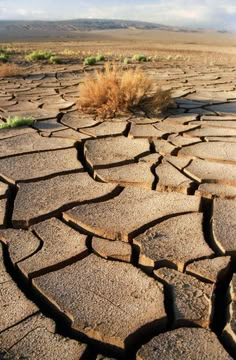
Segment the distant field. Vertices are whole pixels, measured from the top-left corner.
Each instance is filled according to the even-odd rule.
[[[11,27],[9,32],[3,31],[0,25],[0,41],[3,47],[8,49],[16,54],[15,61],[19,60],[26,54],[34,50],[41,50],[52,51],[59,55],[76,62],[78,58],[83,58],[90,55],[103,54],[110,60],[127,57],[131,57],[136,53],[141,53],[148,57],[153,57],[159,60],[169,61],[174,60],[192,63],[209,64],[235,64],[236,60],[236,34],[209,31],[201,32],[190,32],[153,29],[118,29],[114,30],[68,31],[55,33],[47,28],[43,31],[36,32],[31,29],[20,27],[14,32]]]
[[[154,29],[152,30],[128,29],[123,30],[106,30],[96,31],[90,32],[90,41],[95,35],[95,39],[97,35],[101,36],[103,33],[104,39],[121,40],[130,40],[150,42],[156,41],[161,44],[168,42],[173,45],[176,44],[184,44],[191,45],[200,44],[224,46],[227,45],[232,46],[236,46],[236,34],[230,33],[223,33],[210,31],[200,32],[186,32],[166,30],[158,30]]]
[[[186,32],[159,30],[126,29],[112,30],[74,31],[54,33],[53,30],[47,31],[47,28],[43,31],[36,31],[23,28],[6,31],[0,31],[0,41],[4,43],[13,42],[56,42],[67,42],[76,41],[76,44],[82,46],[92,45],[98,48],[101,44],[107,47],[112,46],[116,47],[118,46],[123,49],[135,48],[149,50],[147,51],[159,50],[163,48],[171,50],[196,50],[213,51],[236,54],[236,35],[231,33],[207,32]]]
[[[230,45],[236,46],[236,34],[234,33],[207,31],[193,31],[193,32],[156,29],[139,29],[135,28],[123,29],[88,30],[78,30],[71,28],[69,30],[59,29],[55,26],[49,25],[45,22],[44,26],[36,27],[24,26],[14,25],[3,26],[0,21],[0,41],[4,42],[13,41],[41,41],[45,40],[62,41],[70,40],[93,41],[99,40],[108,41],[110,40],[115,41],[125,40],[126,41],[140,41],[144,40],[150,42],[154,40],[160,43],[166,43],[167,40],[172,44],[179,43],[190,44]]]

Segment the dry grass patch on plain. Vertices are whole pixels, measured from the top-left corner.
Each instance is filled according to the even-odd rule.
[[[4,64],[0,65],[0,77],[8,77],[13,76],[22,75],[23,71],[21,67],[17,66],[16,64],[10,63],[8,64]]]
[[[106,64],[104,70],[95,72],[95,77],[88,74],[84,81],[80,86],[80,97],[78,101],[78,106],[80,110],[86,113],[95,114],[103,118],[112,118],[118,115],[130,112],[138,108],[143,110],[147,113],[156,113],[164,110],[173,102],[169,90],[154,89],[156,84],[153,80],[146,76],[144,72],[139,68],[125,70],[115,65]]]

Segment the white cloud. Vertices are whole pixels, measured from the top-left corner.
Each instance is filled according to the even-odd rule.
[[[15,8],[13,9],[5,6],[1,6],[1,2],[0,5],[0,19],[31,19],[29,20],[36,19],[46,18],[46,12],[42,10],[36,10],[38,9],[33,10],[25,8]]]
[[[19,8],[21,9],[17,9],[16,8],[15,13],[21,16],[24,16],[29,15],[29,11],[25,9]]]
[[[32,15],[44,15],[45,13],[45,11],[39,10],[33,10],[31,11]]]
[[[226,13],[231,14],[235,14],[236,16],[236,5],[232,5],[228,6],[225,6],[224,9]],[[236,22],[236,19],[235,20]]]
[[[0,16],[5,14],[9,11],[8,10],[6,6],[4,1],[0,1]]]

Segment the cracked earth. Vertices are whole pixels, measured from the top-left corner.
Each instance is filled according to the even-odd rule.
[[[144,70],[166,89],[171,89],[177,105],[161,116],[150,118],[140,110],[136,113],[104,122],[91,116],[80,114],[76,108],[79,84],[84,78],[82,67],[71,66],[69,71],[60,66],[55,74],[53,67],[24,76],[0,80],[0,108],[2,121],[9,116],[29,116],[38,121],[31,126],[0,131],[0,304],[1,310],[0,333],[0,358],[5,359],[69,360],[78,359],[130,359],[147,360],[196,359],[223,360],[236,358],[236,238],[236,69],[230,66],[158,66],[148,64]]]

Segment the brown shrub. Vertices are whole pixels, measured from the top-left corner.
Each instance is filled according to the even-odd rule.
[[[0,77],[8,77],[12,76],[21,75],[23,72],[21,68],[15,64],[11,63],[7,64],[4,64],[0,65]]]
[[[78,101],[78,106],[81,111],[88,113],[95,114],[103,118],[111,118],[115,116],[129,112],[138,108],[143,110],[147,113],[156,113],[162,111],[167,108],[169,104],[173,102],[171,98],[169,90],[165,91],[161,90],[160,88],[154,91],[154,81],[146,76],[142,70],[137,68],[133,69],[123,70],[121,67],[113,66],[106,64],[104,71],[97,71],[94,77],[89,74],[80,86],[80,97]]]

